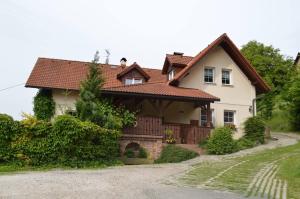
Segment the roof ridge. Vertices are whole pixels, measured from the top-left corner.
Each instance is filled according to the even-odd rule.
[[[64,59],[58,58],[42,57],[38,57],[38,60],[41,59],[53,60],[60,61],[78,62],[81,63],[91,63],[91,61],[82,61],[78,60]],[[121,67],[120,63],[119,65],[117,64],[112,64],[100,63],[98,63],[104,66],[116,66]],[[143,69],[154,70],[159,70],[161,71],[162,69],[155,68],[145,67],[141,67],[141,66],[139,67]],[[130,67],[132,65],[131,63]],[[129,67],[128,65],[127,67]]]

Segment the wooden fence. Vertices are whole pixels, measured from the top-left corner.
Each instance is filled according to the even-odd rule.
[[[199,143],[200,141],[204,140],[209,136],[210,132],[211,129],[206,127],[200,127],[195,125],[183,124],[177,124],[163,123],[161,118],[155,117],[144,117],[138,116],[137,119],[135,126],[123,129],[123,133],[125,134],[138,135],[144,135],[163,136],[165,141],[165,130],[169,129],[173,131],[174,135],[175,140],[176,138],[176,143],[195,144]]]

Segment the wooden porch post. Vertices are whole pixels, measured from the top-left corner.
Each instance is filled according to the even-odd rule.
[[[210,103],[208,103],[206,107],[207,121],[206,126],[210,128],[212,127],[212,121],[211,114]]]

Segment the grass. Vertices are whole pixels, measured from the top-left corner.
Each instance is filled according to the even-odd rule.
[[[288,184],[288,198],[300,198],[300,142],[298,144],[291,146],[274,149],[238,158],[225,158],[221,161],[217,161],[205,162],[194,166],[194,169],[180,180],[186,184],[194,186],[203,185],[210,179],[226,169],[243,161],[245,162],[229,170],[219,177],[213,180],[208,186],[214,188],[225,190],[229,190],[240,193],[245,193],[255,174],[267,164],[275,160],[279,160],[276,164],[280,167],[276,177],[278,177],[283,180],[287,180]]]
[[[134,165],[149,164],[153,164],[154,161],[150,159],[144,158],[131,158],[123,157],[119,159],[126,165]]]
[[[75,166],[69,166],[58,164],[52,164],[40,166],[21,165],[16,163],[0,163],[0,175],[4,175],[12,173],[22,172],[31,171],[47,171],[55,169],[69,170],[76,169],[98,169],[105,168],[109,166],[124,165],[122,164],[124,163],[119,160],[115,160],[110,162],[105,163],[97,162],[89,162],[91,163],[84,166],[77,167]]]
[[[160,156],[156,161],[155,159],[155,163],[175,163],[180,162],[194,158],[199,154],[195,152],[181,147],[170,144],[170,145],[165,146],[162,151]]]

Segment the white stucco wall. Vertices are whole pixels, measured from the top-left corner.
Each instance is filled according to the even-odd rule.
[[[199,120],[199,113],[196,111],[193,103],[183,102],[179,102],[175,101],[166,108],[163,113],[164,122],[175,123],[190,124],[190,120]],[[140,113],[139,114],[143,116],[154,116],[159,117],[159,113],[148,100],[144,100],[142,103],[142,108]],[[165,105],[169,102],[168,101],[164,101],[164,105]]]
[[[65,111],[70,110],[75,110],[75,103],[78,98],[79,94],[79,92],[75,91],[70,91],[54,89],[52,92],[53,100],[54,100],[56,105],[55,108],[55,115],[61,115],[65,113]]]
[[[188,75],[181,80],[179,86],[189,88],[195,88],[200,89],[213,95],[220,98],[220,102],[216,102],[210,105],[214,111],[216,126],[224,126],[224,110],[230,110],[235,111],[235,124],[238,128],[237,137],[241,136],[242,131],[243,123],[247,118],[252,116],[252,112],[248,110],[252,105],[252,100],[256,97],[256,93],[255,88],[250,81],[222,47],[217,47],[207,55],[195,65],[191,69]],[[214,67],[214,83],[204,83],[204,67]],[[231,79],[232,85],[228,86],[222,85],[222,69],[227,69],[231,71]],[[200,110],[194,110],[198,112]]]

